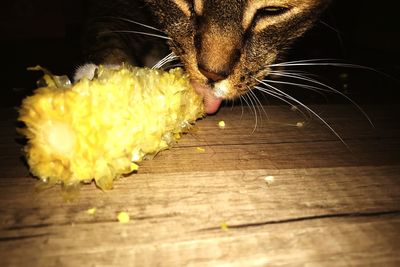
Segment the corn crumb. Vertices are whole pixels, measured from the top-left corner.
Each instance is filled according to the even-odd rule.
[[[224,232],[225,231],[229,230],[228,224],[224,222],[224,223],[221,224],[221,228]]]
[[[93,207],[94,208],[90,208],[86,210],[86,213],[92,215],[93,215],[97,212],[97,208]]]
[[[130,221],[130,217],[128,213],[123,211],[121,212],[119,212],[117,217],[119,222],[122,223],[128,223]]]
[[[275,176],[272,176],[268,175],[270,176],[265,176],[264,178],[265,182],[269,185],[273,183],[275,178],[273,177]]]
[[[204,153],[205,151],[205,149],[201,147],[196,147],[196,150],[201,153]]]
[[[218,125],[220,129],[221,129],[225,128],[226,124],[225,121],[222,120],[218,122]]]

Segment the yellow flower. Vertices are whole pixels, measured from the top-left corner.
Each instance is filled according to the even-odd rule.
[[[100,66],[97,70],[97,76],[94,80],[83,79],[70,86],[58,87],[52,82],[49,86],[36,90],[34,95],[26,98],[21,106],[19,120],[25,123],[26,127],[20,131],[29,139],[25,148],[26,156],[32,174],[44,181],[54,183],[62,183],[67,186],[82,182],[90,182],[94,179],[97,186],[103,189],[112,189],[114,179],[138,169],[138,164],[146,155],[151,157],[160,151],[168,148],[178,140],[181,133],[186,132],[197,119],[203,116],[203,107],[201,98],[193,91],[186,76],[181,69],[173,69],[168,72],[124,66],[119,69],[110,69]],[[51,76],[47,75],[46,81],[51,80]]]

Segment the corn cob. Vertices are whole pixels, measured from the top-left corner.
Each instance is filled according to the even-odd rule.
[[[97,186],[102,189],[112,189],[113,180],[138,169],[138,163],[145,158],[154,156],[160,151],[170,148],[180,137],[182,133],[187,132],[198,118],[203,117],[204,109],[201,98],[192,89],[187,77],[181,69],[173,69],[168,72],[125,66],[115,69],[99,66],[93,79],[83,79],[71,85],[66,82],[60,83],[59,76],[54,76],[47,72],[45,76],[46,86],[36,90],[33,95],[25,98],[19,110],[19,120],[26,126],[18,130],[27,138],[27,144],[24,148],[26,159],[32,174],[48,184],[60,183],[66,186],[73,186],[82,182],[89,183],[94,180]]]

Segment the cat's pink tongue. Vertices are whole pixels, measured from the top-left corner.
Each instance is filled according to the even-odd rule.
[[[191,82],[192,85],[195,90],[199,95],[203,97],[203,100],[205,108],[205,112],[208,114],[212,114],[216,112],[219,108],[221,104],[222,100],[222,99],[217,97],[213,94],[212,89],[206,86],[201,85],[196,82]]]

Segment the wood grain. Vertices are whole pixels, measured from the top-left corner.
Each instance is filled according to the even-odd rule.
[[[116,180],[114,190],[102,192],[93,185],[82,186],[78,197],[69,202],[65,202],[59,186],[40,191],[35,190],[36,180],[31,177],[21,158],[20,146],[15,140],[15,112],[7,110],[1,112],[0,171],[0,266],[119,266],[123,265],[144,266],[398,266],[400,261],[400,127],[395,113],[399,106],[373,106],[365,108],[376,128],[372,126],[351,106],[314,106],[346,142],[347,147],[331,132],[315,119],[306,119],[297,113],[283,106],[266,107],[269,119],[260,120],[254,133],[254,115],[248,110],[224,108],[215,116],[209,116],[198,123],[196,131],[184,136],[173,149],[160,153],[155,159],[142,162],[138,173]],[[118,223],[116,216],[119,211],[127,211],[132,219],[126,224]],[[96,206],[97,211],[93,216],[85,211]],[[219,120],[224,120],[227,126],[223,129],[218,128]],[[300,128],[293,125],[300,121],[306,121],[305,126]]]

